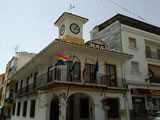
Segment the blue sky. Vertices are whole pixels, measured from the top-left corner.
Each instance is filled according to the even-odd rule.
[[[85,24],[84,29],[84,38],[86,42],[91,38],[89,33],[93,27],[101,23],[115,15],[119,13],[141,20],[141,19],[134,14],[134,13],[144,18],[148,22],[153,25],[160,26],[160,18],[159,13],[160,9],[159,4],[160,6],[160,0],[0,0],[0,57],[0,73],[5,72],[5,67],[7,63],[12,57],[15,53],[15,48],[17,45],[19,46],[18,51],[25,51],[30,52],[37,53],[45,47],[56,38],[58,38],[58,29],[54,25],[54,23],[60,15],[64,12],[71,12],[73,13],[89,19],[88,23]],[[72,11],[68,11],[70,4],[74,5],[76,7]],[[111,2],[112,1],[125,8],[130,11],[124,10]]]

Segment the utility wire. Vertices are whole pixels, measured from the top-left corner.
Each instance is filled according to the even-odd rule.
[[[131,11],[127,9],[119,4],[112,0],[108,0],[109,2],[113,4],[127,12],[135,16],[144,21],[148,23],[150,23],[150,22],[142,17]]]

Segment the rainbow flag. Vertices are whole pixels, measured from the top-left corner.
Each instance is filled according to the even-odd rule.
[[[71,60],[67,57],[60,54],[58,54],[57,57],[57,65],[66,65],[67,62]]]

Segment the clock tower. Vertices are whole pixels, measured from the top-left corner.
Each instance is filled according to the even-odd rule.
[[[68,41],[75,43],[84,44],[83,35],[83,25],[89,20],[86,18],[82,17],[72,14],[73,13],[64,12],[58,19],[54,24],[59,28],[59,39],[60,39]]]

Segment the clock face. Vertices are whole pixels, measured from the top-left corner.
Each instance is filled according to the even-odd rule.
[[[65,30],[65,25],[62,25],[60,29],[60,35],[62,36],[64,34]]]
[[[73,23],[70,25],[70,29],[72,33],[77,34],[80,32],[80,27],[75,23]]]

